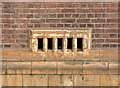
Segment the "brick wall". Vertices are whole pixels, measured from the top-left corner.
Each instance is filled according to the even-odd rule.
[[[116,2],[95,2],[97,3],[91,2],[92,3],[84,2],[61,3],[63,2],[58,3],[52,2],[54,3],[23,3],[19,2],[19,3],[14,2],[10,3],[6,2],[3,2],[2,5],[2,37],[1,35],[2,40],[2,44],[0,44],[1,47],[6,48],[29,48],[29,37],[28,33],[30,29],[31,30],[35,28],[40,28],[44,27],[49,28],[47,27],[56,28],[54,27],[61,28],[72,28],[87,29],[91,28],[92,30],[92,48],[117,48],[118,46],[118,3]]]

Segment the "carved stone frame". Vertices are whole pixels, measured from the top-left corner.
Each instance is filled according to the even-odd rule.
[[[67,30],[68,29],[64,30],[66,29],[59,30],[47,29],[48,30],[44,29],[41,29],[37,30],[31,30],[30,33],[30,48],[31,48],[33,52],[38,53],[44,53],[48,52],[47,49],[47,38],[53,38],[53,43],[54,41],[53,48],[53,52],[50,53],[58,52],[57,51],[57,45],[56,47],[57,43],[57,38],[63,38],[63,47],[62,52],[65,53],[70,53],[74,52],[75,53],[83,53],[84,55],[88,55],[90,50],[91,44],[91,35],[92,37],[91,29],[87,30],[85,29],[77,30],[79,29],[74,30],[76,29],[69,30],[71,29]],[[66,44],[67,40],[66,39],[70,37],[73,38],[73,44],[72,48],[73,47],[72,51],[73,52],[67,52]],[[83,51],[79,52],[77,52],[77,43],[76,45],[77,38],[83,38]],[[38,52],[38,41],[37,39],[39,38],[43,38],[43,52]]]

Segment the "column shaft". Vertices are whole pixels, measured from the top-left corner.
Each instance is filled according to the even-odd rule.
[[[67,52],[67,37],[64,37],[63,40],[63,52]]]
[[[57,50],[57,38],[55,36],[53,39],[53,51],[56,52]]]
[[[73,44],[72,48],[73,46],[73,52],[77,52],[77,39],[78,38],[74,37],[72,42]]]
[[[48,43],[47,38],[43,38],[43,51],[46,52],[47,52],[47,50],[48,46],[47,48]]]

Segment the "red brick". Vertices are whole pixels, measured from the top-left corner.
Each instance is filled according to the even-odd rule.
[[[56,18],[56,14],[49,14],[49,17],[52,18]]]
[[[86,14],[79,14],[79,17],[82,18],[86,18]]]
[[[71,27],[71,24],[64,24],[64,27]]]
[[[72,27],[79,27],[79,24],[72,24]]]
[[[33,9],[32,8],[31,13],[40,13],[40,9]]]
[[[57,27],[57,25],[55,24],[50,24],[50,27]]]
[[[58,19],[59,18],[63,18],[64,16],[64,14],[57,14]]]
[[[41,27],[41,24],[34,24],[34,27]],[[32,28],[33,26],[33,24],[27,26],[30,27]]]
[[[8,4],[3,4],[3,6],[1,7],[6,8],[10,8],[10,5]]]
[[[18,28],[18,25],[14,24],[13,25],[12,23],[11,28]]]
[[[12,33],[14,31],[12,30],[2,30],[2,33]]]
[[[57,4],[49,4],[49,8],[56,8],[57,6]]]
[[[11,18],[18,18],[18,14],[11,14]]]
[[[106,22],[105,21],[105,19],[92,19],[91,22],[100,23]]]
[[[16,19],[16,23],[31,23],[31,20],[27,19]]]
[[[117,34],[110,34],[110,38],[117,38],[118,37]]]
[[[29,31],[25,30],[2,30],[2,33],[27,33]]]
[[[18,27],[21,28],[26,28],[27,26],[27,24],[19,24]]]
[[[5,14],[1,17],[6,18],[11,18],[10,14]]]
[[[86,4],[80,3],[79,6],[80,8],[84,8],[88,6]]]
[[[118,34],[118,38],[120,38],[120,34]]]
[[[49,4],[45,3],[44,3],[40,5],[42,6],[40,7],[45,8],[49,8]]]
[[[102,17],[106,18],[111,16],[108,15],[111,15],[107,13],[103,13],[102,16]]]
[[[92,47],[95,48],[101,48],[102,45],[100,44],[93,44]]]
[[[34,14],[34,17],[37,18],[41,18],[43,16],[40,14]]]
[[[102,6],[101,2],[100,4],[94,4],[95,9],[97,7],[102,7]]]
[[[80,24],[79,27],[86,27],[86,24]]]
[[[23,44],[24,43],[28,43],[28,40],[16,40],[16,43]]]
[[[30,21],[33,23],[44,23],[46,21],[43,19],[38,19],[40,20],[35,19],[35,20]]]
[[[105,48],[109,47],[109,44],[102,44],[102,47]]]
[[[76,2],[74,5],[73,3],[73,8],[78,8],[79,6],[78,2],[77,4]]]
[[[111,23],[116,22],[114,23],[118,22],[118,19],[107,19],[107,22],[113,22]]]
[[[116,23],[112,24],[111,24],[110,28],[118,28],[118,24]]]
[[[33,14],[27,14],[27,18],[33,18]],[[24,17],[25,17],[25,16],[24,15]]]
[[[14,23],[14,20],[12,19],[2,19],[2,23]]]
[[[117,18],[118,17],[118,13],[111,13],[113,14],[109,14],[111,18],[116,17]]]
[[[42,16],[41,14],[42,18],[49,18],[49,14],[42,14]]]
[[[47,9],[47,11],[45,12],[50,13],[59,13],[60,11],[60,9]]]
[[[110,5],[110,7],[118,8],[116,7],[118,7],[118,3],[112,3],[108,5]]]
[[[64,23],[74,23],[75,21],[75,19],[62,19],[61,22]]]
[[[4,28],[11,28],[11,25],[9,24],[4,24]]]
[[[13,9],[3,9],[2,12],[5,13],[15,13],[15,10]]]
[[[32,24],[27,24],[28,29],[29,28],[33,28],[35,26]]]
[[[11,39],[7,40],[2,40],[2,43],[15,43],[15,40],[9,40]]]
[[[96,28],[102,27],[102,25],[100,24],[94,24]]]
[[[118,33],[118,29],[109,29],[105,30],[106,32],[107,33]]]
[[[4,35],[6,34],[2,35],[2,38],[11,38],[11,35],[10,34]]]
[[[110,47],[114,47],[114,48],[119,46],[117,45],[119,44],[110,44]]]
[[[73,8],[73,4],[71,3],[72,4],[65,3],[64,7],[67,8]]]
[[[108,43],[118,43],[118,39],[106,39],[105,41]]]
[[[91,12],[97,13],[100,12],[105,12],[105,9],[91,9]]]
[[[104,39],[93,39],[92,42],[95,43],[104,43]]]
[[[89,9],[77,9],[77,12],[80,13],[90,13],[92,11]]]
[[[104,29],[93,29],[93,33],[103,33],[104,31]]]
[[[75,18],[79,18],[79,14],[72,14],[72,17]]]
[[[20,38],[19,35],[15,34],[17,35],[13,34],[15,35],[12,35],[12,38]]]
[[[108,34],[101,34],[101,37],[104,38],[109,38],[111,36]]]
[[[25,8],[25,4],[16,4],[14,5],[15,4],[11,5],[11,8]]]
[[[64,13],[75,13],[75,9],[61,9],[61,12]]]
[[[31,9],[31,13],[45,13],[46,11],[46,9]]]
[[[71,14],[65,14],[66,19],[67,18],[71,18]]]
[[[27,8],[33,8],[33,4],[31,4],[27,3],[29,4],[24,4],[24,7]]]
[[[41,8],[41,4],[35,4],[34,3],[33,8]]]
[[[16,13],[31,13],[31,10],[29,9],[16,9]]]
[[[25,14],[20,14],[19,13],[18,18],[27,18],[27,15]],[[30,13],[30,15],[31,15],[31,14]]]
[[[90,18],[94,18],[94,14],[87,14],[87,17]]]
[[[50,27],[50,24],[41,24],[41,27]]]
[[[46,19],[46,22],[51,23],[59,23],[60,21],[60,19]]]
[[[101,17],[101,14],[95,14],[96,19],[97,18]]]
[[[20,34],[19,37],[22,38],[28,38],[28,36],[24,34]]]
[[[80,23],[86,23],[90,22],[90,19],[78,19],[77,22]]]
[[[94,24],[87,24],[87,27],[94,27]]]
[[[59,9],[60,8],[64,8],[64,4],[62,3],[61,3],[57,5]]]
[[[114,8],[116,9],[110,8],[105,10],[107,11],[106,12],[111,13],[114,12],[112,13],[117,12],[118,12],[118,9]]]
[[[109,4],[103,3],[103,7],[109,7]]]
[[[90,3],[86,6],[90,7],[94,7],[94,4]]]
[[[95,38],[101,38],[101,34],[95,34]]]
[[[63,27],[63,24],[57,24],[57,27]]]

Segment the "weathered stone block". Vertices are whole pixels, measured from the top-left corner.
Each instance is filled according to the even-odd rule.
[[[56,74],[57,69],[56,65],[57,67],[57,62],[32,62],[32,74]]]
[[[58,72],[57,70],[58,74],[82,74],[82,62],[80,61],[67,61],[65,62],[58,62]]]

